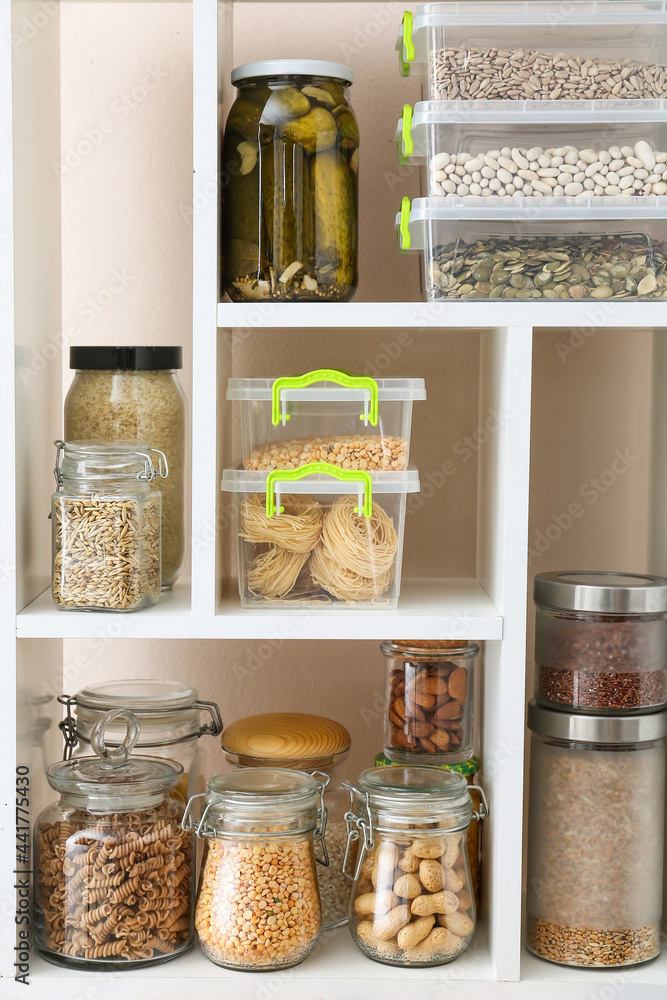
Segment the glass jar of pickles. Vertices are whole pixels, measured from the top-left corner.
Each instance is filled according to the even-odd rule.
[[[242,65],[233,70],[230,81],[239,89],[225,126],[222,172],[222,285],[232,300],[350,300],[357,285],[357,212],[359,140],[358,126],[347,96],[353,73],[341,64],[311,60],[273,60]]]

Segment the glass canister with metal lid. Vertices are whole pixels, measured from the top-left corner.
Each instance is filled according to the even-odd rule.
[[[357,785],[349,785],[348,845],[359,843],[350,911],[350,929],[354,942],[367,957],[385,964],[404,967],[441,965],[454,960],[467,949],[476,927],[476,914],[465,835],[472,818],[484,818],[488,813],[484,791],[479,788],[483,804],[474,811],[464,775],[432,767],[399,766],[370,768],[360,774]]]
[[[157,602],[161,586],[161,494],[151,485],[158,476],[167,478],[168,468],[164,454],[148,446],[90,441],[56,441],[57,454],[54,472],[58,489],[52,496],[52,595],[58,609],[127,612],[139,610]],[[158,468],[153,465],[153,455],[158,455]]]
[[[42,957],[56,964],[88,971],[117,971],[123,968],[140,968],[172,959],[192,948],[194,899],[193,836],[182,829],[183,803],[172,798],[171,791],[181,779],[182,766],[175,761],[147,756],[129,756],[139,737],[139,723],[133,714],[117,710],[100,716],[90,733],[94,756],[59,762],[46,769],[47,780],[61,798],[42,813],[35,823],[35,946]],[[127,735],[119,747],[110,751],[105,744],[106,726],[122,718],[127,726]]]
[[[575,571],[538,574],[534,582],[534,598],[536,606],[535,647],[535,699],[543,706],[562,710],[606,714],[623,714],[634,712],[652,712],[667,705],[667,579],[649,575]]]
[[[183,766],[183,775],[171,794],[185,802],[192,795],[205,788],[199,740],[204,735],[218,736],[222,731],[223,725],[218,704],[200,700],[197,690],[177,681],[127,678],[87,685],[73,696],[63,695],[58,700],[67,707],[67,715],[60,724],[65,740],[64,759],[89,755],[92,730],[99,717],[110,710],[123,709],[133,712],[140,719],[141,729],[137,744],[139,752],[176,760]],[[121,744],[126,728],[123,721],[108,723],[105,743],[113,749]]]
[[[527,893],[528,948],[539,957],[566,965],[602,968],[642,963],[659,955],[662,918],[665,780],[665,736],[667,732],[667,712],[614,717],[553,711],[531,702],[528,709],[528,726],[532,730],[529,799]]]
[[[259,767],[290,768],[311,773],[326,782],[324,798],[327,812],[326,841],[329,864],[316,866],[322,911],[322,926],[325,931],[347,923],[351,884],[343,875],[343,861],[347,836],[345,818],[348,805],[348,793],[342,786],[341,768],[348,754],[351,741],[350,734],[344,726],[328,718],[300,713],[272,713],[248,717],[232,723],[223,733],[221,743],[226,759],[238,768]]]
[[[286,59],[245,64],[233,70],[230,81],[239,91],[225,124],[222,170],[222,285],[232,300],[344,301],[352,298],[357,282],[359,132],[348,94],[353,75],[348,66],[315,60]]]
[[[185,830],[193,827],[205,843],[195,915],[195,927],[202,952],[215,964],[242,971],[264,971],[284,969],[301,963],[314,948],[320,933],[321,915],[314,846],[319,840],[327,861],[324,835],[326,812],[323,800],[324,783],[307,773],[283,769],[260,768],[221,773],[209,779],[200,819],[193,818],[194,797],[189,801],[183,823]]]

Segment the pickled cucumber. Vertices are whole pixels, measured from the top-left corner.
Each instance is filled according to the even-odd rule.
[[[336,122],[338,130],[338,141],[342,148],[351,149],[359,145],[359,134],[357,124],[355,118],[349,110],[343,110],[336,118]]]
[[[321,153],[313,158],[311,166],[311,180],[315,211],[315,236],[318,256],[321,260],[328,256],[338,265],[332,268],[325,264],[322,275],[318,273],[318,280],[334,280],[340,285],[353,286],[356,282],[357,234],[356,182],[344,158],[335,149]],[[333,271],[331,279],[324,276]]]
[[[306,96],[294,86],[273,90],[262,112],[261,117],[262,122],[274,125],[306,114],[311,108],[310,102]]]
[[[273,127],[267,123],[262,123],[262,106],[252,101],[239,97],[232,106],[227,120],[225,134],[233,132],[247,141],[255,143],[259,140],[262,143],[270,141],[273,135]]]
[[[304,150],[299,144],[277,139],[260,151],[264,230],[268,247],[278,276],[290,265],[299,260],[308,271],[308,262],[314,255],[314,224],[310,174]]]
[[[335,144],[337,136],[336,122],[331,114],[322,107],[316,106],[303,116],[289,121],[281,126],[281,136],[301,145],[307,153],[312,154],[328,150]]]

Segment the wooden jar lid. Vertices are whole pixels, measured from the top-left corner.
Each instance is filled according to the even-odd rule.
[[[325,717],[298,713],[269,713],[246,717],[231,724],[222,732],[221,743],[223,751],[243,757],[270,760],[310,761],[333,756],[348,750],[351,742],[350,734],[344,726]]]

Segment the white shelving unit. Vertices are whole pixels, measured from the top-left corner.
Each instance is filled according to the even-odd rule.
[[[59,757],[58,729],[38,740],[35,721],[44,692],[63,689],[62,639],[249,638],[359,639],[461,637],[486,641],[481,738],[485,785],[492,812],[484,827],[484,915],[470,951],[453,965],[429,970],[394,970],[368,962],[354,947],[346,930],[334,934],[304,965],[279,975],[257,976],[227,972],[207,962],[199,952],[151,970],[110,975],[76,974],[31,958],[31,995],[41,1000],[88,998],[108,1000],[208,998],[285,997],[295,1000],[456,996],[457,1000],[563,999],[607,998],[602,987],[621,989],[624,1000],[663,1000],[667,994],[667,955],[648,965],[618,972],[565,969],[531,958],[522,946],[522,822],[524,799],[524,715],[532,343],[541,326],[603,330],[667,328],[667,305],[658,302],[589,304],[469,303],[230,304],[217,301],[217,202],[212,197],[194,215],[192,450],[192,577],[150,610],[126,616],[56,612],[48,591],[50,541],[43,507],[51,490],[52,426],[59,426],[62,397],[59,364],[39,386],[14,374],[60,320],[60,206],[58,185],[48,165],[59,156],[59,28],[57,11],[31,45],[15,53],[13,134],[10,101],[0,100],[0,416],[5,446],[3,487],[0,491],[0,686],[3,768],[0,773],[3,813],[0,835],[0,998],[23,997],[25,987],[14,982],[15,908],[14,762],[31,766],[34,816],[49,797],[41,779],[44,764]],[[234,580],[226,583],[220,543],[227,524],[218,485],[224,460],[221,430],[234,338],[299,327],[311,328],[315,337],[337,328],[409,328],[413,335],[469,330],[480,334],[479,410],[501,414],[500,428],[479,455],[476,578],[404,580],[399,610],[380,614],[254,611],[240,609]],[[233,27],[233,2],[194,0],[194,180],[216,176],[218,148],[218,87],[228,78]],[[0,0],[0,92],[7,95],[11,80],[10,1]],[[16,2],[16,17],[39,10],[39,3]],[[658,429],[667,416],[656,407]],[[665,351],[655,353],[667,372]],[[657,484],[662,457],[656,447]]]

